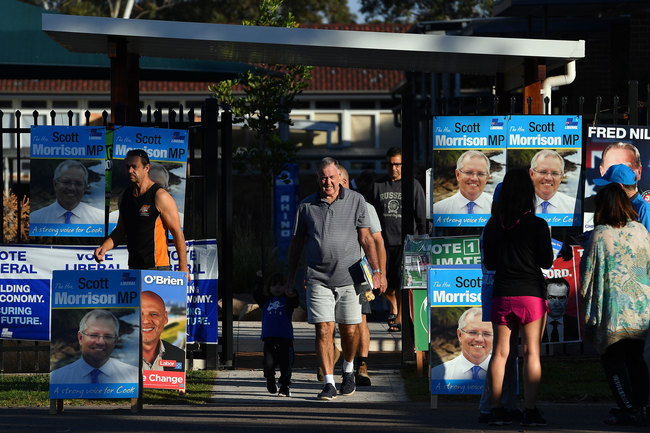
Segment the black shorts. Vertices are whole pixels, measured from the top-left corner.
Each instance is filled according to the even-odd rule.
[[[398,290],[401,289],[402,283],[402,272],[403,252],[403,248],[400,244],[399,246],[389,246],[386,248],[387,258],[387,285],[388,289]]]

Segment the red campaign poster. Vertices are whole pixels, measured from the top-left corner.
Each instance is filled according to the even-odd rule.
[[[579,265],[583,247],[573,246],[573,259],[567,260],[558,257],[551,268],[544,272],[546,279],[546,285],[549,311],[542,342],[547,343],[561,343],[581,341],[582,327],[580,318],[579,297],[580,286]]]

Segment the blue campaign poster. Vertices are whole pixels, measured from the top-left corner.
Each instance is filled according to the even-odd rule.
[[[482,273],[480,265],[468,265],[466,266],[435,266],[428,269],[428,297],[430,309],[429,331],[430,339],[430,382],[432,394],[482,394],[493,345],[492,323],[482,321],[481,297]],[[455,348],[454,353],[449,352],[451,347]]]
[[[506,170],[506,118],[502,116],[441,116],[433,118],[433,222],[436,227],[480,227],[485,225],[490,216],[493,192],[496,185],[502,180]]]
[[[146,151],[150,161],[149,175],[153,181],[161,185],[174,199],[178,208],[181,225],[182,228],[184,224],[185,192],[187,176],[188,131],[182,130],[125,126],[116,126],[114,133],[112,176],[111,183],[111,194],[109,214],[109,233],[115,227],[119,215],[118,208],[118,201],[121,194],[130,184],[127,171],[124,164],[124,160],[129,150],[140,149]]]
[[[31,159],[30,194],[30,236],[65,237],[103,237],[105,217],[105,129],[101,127],[79,126],[32,126],[30,154]]]
[[[124,270],[107,270],[103,271],[53,271],[52,284],[52,336],[50,346],[50,399],[107,398],[133,398],[138,397],[140,316],[140,271]]]
[[[291,240],[298,199],[298,168],[297,164],[288,164],[286,168],[275,178],[274,223],[274,232],[280,260],[285,261],[288,248]]]
[[[6,278],[0,278],[0,338],[6,339],[47,340],[49,335],[50,285],[49,279],[24,279]]]
[[[188,287],[187,300],[188,342],[218,343],[218,279],[212,279],[198,280],[194,279]]]
[[[536,194],[536,215],[545,219],[550,226],[581,226],[581,201],[577,199],[582,197],[582,186],[580,181],[582,170],[582,116],[561,115],[527,116],[511,116],[508,122],[508,149],[507,156],[509,169],[518,168],[528,170],[534,185]]]

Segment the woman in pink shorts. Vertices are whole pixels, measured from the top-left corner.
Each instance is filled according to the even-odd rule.
[[[524,388],[525,404],[522,426],[547,425],[535,405],[537,391],[541,377],[540,342],[547,309],[545,282],[541,269],[549,269],[554,261],[549,228],[545,220],[535,216],[536,196],[534,187],[528,172],[520,169],[512,169],[505,175],[499,199],[493,203],[491,217],[484,229],[484,264],[487,269],[495,271],[491,309],[491,318],[494,330],[494,347],[488,371],[493,409],[488,424],[497,425],[511,424],[511,420],[502,405],[501,398],[506,361],[509,353],[511,331],[518,327],[521,336],[524,365]]]

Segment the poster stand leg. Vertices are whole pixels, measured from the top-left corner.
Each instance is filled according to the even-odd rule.
[[[142,411],[143,407],[141,395],[140,398],[131,398],[131,405],[130,412],[133,413],[138,413],[138,412]]]
[[[438,407],[438,395],[431,395],[430,404],[430,408],[433,409],[437,409]]]
[[[49,413],[51,414],[55,414],[62,413],[64,405],[63,406],[64,400],[62,399],[50,399],[50,406]]]

